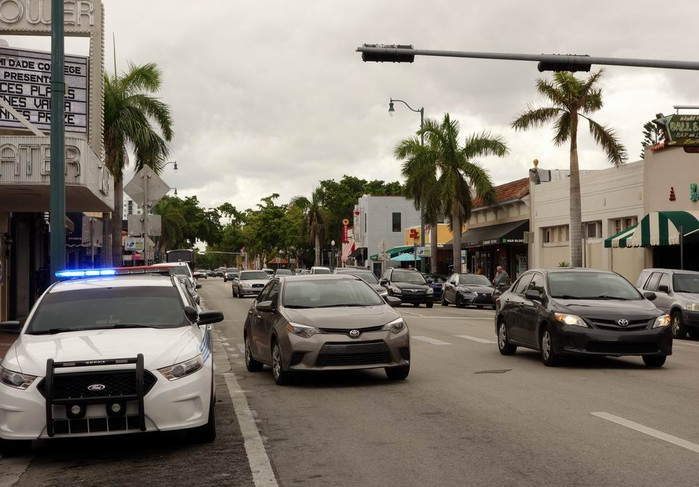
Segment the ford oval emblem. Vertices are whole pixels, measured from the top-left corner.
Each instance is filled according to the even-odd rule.
[[[629,325],[629,321],[626,319],[621,319],[617,321],[617,322],[620,327],[625,327]]]
[[[356,329],[354,329],[349,332],[349,336],[352,338],[358,338],[360,335],[360,331]]]
[[[92,384],[87,387],[87,389],[90,391],[101,391],[105,389],[107,387],[103,384]]]

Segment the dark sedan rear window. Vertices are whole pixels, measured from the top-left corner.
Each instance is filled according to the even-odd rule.
[[[551,296],[555,298],[574,299],[605,299],[638,300],[643,299],[640,293],[627,281],[618,274],[598,272],[572,272],[552,272],[548,274],[548,283]]]
[[[159,328],[167,328],[183,326],[189,324],[184,314],[184,305],[176,288],[172,287],[135,287],[103,288],[48,293],[37,307],[26,333],[35,334],[47,333],[51,330],[74,331],[89,329],[103,329],[140,326]]]

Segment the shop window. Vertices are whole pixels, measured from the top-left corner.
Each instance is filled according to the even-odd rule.
[[[613,220],[614,228],[613,235],[617,234],[626,229],[638,223],[638,216],[633,216],[629,217],[620,218]]]
[[[594,222],[590,222],[584,223],[583,230],[583,236],[589,239],[602,238],[602,221],[596,221]]]

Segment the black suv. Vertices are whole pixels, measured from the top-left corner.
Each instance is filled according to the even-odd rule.
[[[640,356],[648,367],[661,367],[665,362],[666,356],[672,354],[672,333],[669,316],[648,301],[656,298],[655,293],[649,292],[642,294],[622,276],[610,271],[590,269],[534,269],[526,272],[496,300],[495,329],[501,355],[513,355],[518,345],[540,351],[542,360],[546,366],[555,366],[563,355],[579,355]]]
[[[411,303],[416,307],[424,303],[428,308],[433,308],[433,298],[434,292],[432,287],[427,282],[422,274],[416,270],[399,268],[389,268],[384,273],[379,284],[387,289],[389,296],[393,296],[401,299],[403,303]]]

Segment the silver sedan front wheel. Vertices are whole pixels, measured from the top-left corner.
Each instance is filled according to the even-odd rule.
[[[275,340],[272,347],[272,371],[274,380],[276,384],[281,385],[286,385],[289,381],[289,372],[285,371],[283,367],[281,349],[277,341]]]

